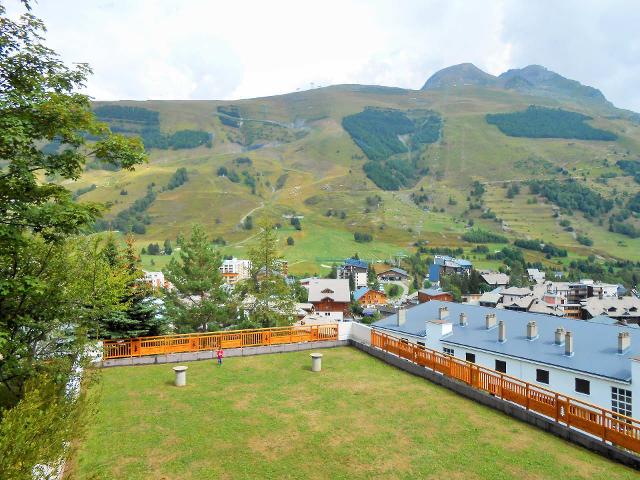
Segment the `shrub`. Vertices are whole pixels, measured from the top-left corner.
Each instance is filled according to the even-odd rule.
[[[465,233],[462,237],[463,240],[472,243],[506,243],[508,242],[507,238],[501,235],[491,232],[483,230],[476,228],[478,229],[473,229]]]

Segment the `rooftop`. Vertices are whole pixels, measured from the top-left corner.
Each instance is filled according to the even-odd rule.
[[[344,265],[347,265],[366,270],[368,269],[368,263],[361,260],[352,258],[349,258],[344,260]]]
[[[329,298],[337,302],[350,302],[349,280],[345,279],[312,279],[309,284],[308,302],[319,302],[325,298]]]
[[[322,373],[310,372],[310,350],[268,355],[228,357],[219,369],[210,361],[188,362],[187,387],[174,388],[172,364],[103,369],[101,383],[94,385],[96,415],[92,415],[83,438],[74,445],[70,465],[75,479],[109,478],[133,480],[158,479],[306,479],[340,478],[344,479],[453,477],[483,480],[502,478],[565,478],[581,476],[592,479],[622,480],[634,478],[637,472],[465,398],[439,386],[399,370],[351,347],[323,349]],[[479,445],[491,454],[479,454]]]
[[[499,354],[624,381],[629,381],[631,377],[631,358],[636,355],[640,355],[640,329],[623,327],[597,322],[591,322],[528,312],[523,312],[447,302],[431,301],[419,305],[407,310],[405,325],[397,327],[397,315],[392,315],[374,323],[374,327],[415,336],[425,336],[426,332],[425,322],[437,319],[440,305],[448,307],[449,313],[448,321],[452,323],[453,329],[452,333],[442,339],[443,343],[487,351]],[[571,331],[574,337],[574,355],[570,357],[564,355],[564,347],[555,345],[554,340],[555,329],[562,327],[567,331]],[[505,321],[507,336],[507,342],[498,343],[497,329],[487,330],[485,326],[485,315],[495,313],[498,321]],[[631,335],[631,348],[624,354],[617,354],[617,335],[623,331],[629,331]],[[539,338],[533,341],[526,339],[526,326],[529,321],[535,321],[538,327]],[[458,325],[459,314],[464,312],[468,316],[468,325],[464,328]]]

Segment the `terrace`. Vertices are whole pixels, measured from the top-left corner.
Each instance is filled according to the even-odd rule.
[[[175,388],[170,364],[102,369],[102,381],[89,391],[96,404],[98,413],[89,426],[86,438],[77,444],[67,471],[70,478],[184,479],[245,478],[443,478],[585,478],[596,479],[637,478],[637,472],[403,371],[351,347],[325,349],[322,373],[311,373],[309,351],[227,358],[221,368],[212,361],[189,362],[187,387]]]

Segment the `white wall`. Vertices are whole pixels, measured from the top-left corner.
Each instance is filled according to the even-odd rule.
[[[349,322],[351,326],[350,338],[354,340],[365,344],[370,345],[371,341],[371,327],[367,325],[362,324],[355,322]]]
[[[406,338],[412,342],[424,342],[427,348],[442,352],[444,347],[454,349],[454,356],[465,361],[467,352],[475,354],[476,364],[495,370],[495,359],[506,361],[507,367],[506,374],[530,383],[611,410],[612,406],[611,387],[615,387],[632,391],[632,413],[635,418],[640,418],[640,361],[632,361],[632,375],[637,382],[631,384],[623,382],[560,368],[545,364],[522,360],[507,356],[466,347],[451,345],[441,342],[441,338],[436,335],[426,337],[414,337],[392,332],[384,332],[399,338]],[[575,392],[575,378],[584,379],[590,381],[590,395]],[[549,371],[549,384],[540,383],[536,381],[536,372],[538,368]],[[558,347],[564,349],[563,345]]]

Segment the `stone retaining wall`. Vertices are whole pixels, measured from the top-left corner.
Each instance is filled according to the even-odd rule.
[[[180,363],[203,360],[211,360],[215,358],[215,351],[210,351],[190,352],[170,354],[154,355],[111,359],[100,362],[100,367],[110,367],[143,365],[173,363]],[[324,341],[286,344],[228,349],[223,350],[225,357],[248,356],[275,353],[279,353],[305,350],[329,348],[348,345],[348,340],[338,340],[336,341]]]

